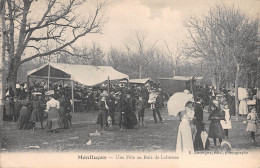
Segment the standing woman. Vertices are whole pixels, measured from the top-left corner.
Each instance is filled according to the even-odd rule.
[[[4,115],[5,113],[4,117],[4,121],[15,121],[13,120],[14,116],[13,104],[14,104],[9,95],[8,96],[7,94],[6,99],[4,102],[4,107],[5,111]]]
[[[130,129],[134,128],[138,123],[135,113],[133,110],[134,110],[133,105],[132,99],[129,92],[125,95],[127,96],[123,99],[122,113],[124,116],[123,120],[124,120],[122,124],[125,128]]]
[[[224,103],[224,107],[223,111],[225,112],[225,119],[220,121],[221,124],[224,130],[225,137],[228,139],[228,130],[232,128],[231,121],[230,117],[231,119],[231,117],[229,108],[227,102],[225,105]]]
[[[29,96],[25,97],[27,98],[23,98],[23,99],[20,103],[22,107],[21,106],[20,115],[18,121],[18,129],[20,130],[31,129],[30,126],[30,121],[29,123],[30,117],[30,105]]]
[[[233,90],[233,89],[229,92],[228,92],[227,96],[227,100],[229,108],[230,115],[235,116],[235,94]]]
[[[181,121],[179,125],[177,138],[176,147],[176,152],[179,153],[185,153],[194,152],[194,147],[193,143],[192,134],[190,123],[191,119],[194,117],[193,104],[191,101],[188,101],[185,106],[185,110],[181,111],[179,114]]]
[[[213,138],[214,144],[215,147],[216,145],[216,141],[217,137],[219,140],[220,145],[222,141],[222,138],[224,138],[224,132],[222,127],[220,123],[220,120],[224,120],[225,118],[220,108],[216,106],[212,101],[209,106],[210,115],[209,116],[209,120],[211,121],[209,127],[209,132],[208,136],[209,138]]]
[[[57,129],[62,128],[62,122],[58,111],[60,107],[59,101],[55,100],[54,97],[54,92],[53,90],[49,90],[45,95],[49,96],[49,100],[50,99],[47,103],[46,111],[48,112],[48,115],[46,127],[47,130],[53,131],[53,133],[55,133]]]

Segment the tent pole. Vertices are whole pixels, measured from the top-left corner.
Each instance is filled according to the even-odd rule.
[[[190,81],[190,86],[191,92],[194,97],[194,102],[196,99],[196,98],[194,94],[193,87],[193,77],[190,79],[189,77]]]
[[[50,64],[48,62],[48,90],[51,88],[49,87],[50,85]]]
[[[108,84],[107,91],[108,89],[108,94],[110,94],[110,81],[108,76]]]
[[[74,83],[71,79],[71,84],[72,98],[72,109],[73,115],[75,113],[74,104]]]
[[[26,82],[28,90],[29,91],[30,90],[29,85],[29,80],[30,76],[27,76],[27,81]]]

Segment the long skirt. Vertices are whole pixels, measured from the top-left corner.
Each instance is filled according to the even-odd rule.
[[[242,115],[247,115],[248,113],[248,109],[246,100],[241,100],[239,106],[239,114]]]
[[[137,118],[134,112],[126,112],[124,116],[123,122],[122,124],[125,128],[130,129],[131,129],[138,124]]]
[[[62,123],[61,119],[59,115],[58,109],[54,107],[51,107],[49,111],[48,116],[46,127],[46,129],[52,131],[57,129],[62,128]]]
[[[235,99],[232,97],[230,101],[229,100],[228,104],[230,111],[230,115],[235,116]]]
[[[99,110],[99,113],[97,118],[97,122],[96,123],[101,125],[102,129],[104,125],[107,125],[107,119],[108,115],[107,117],[107,111],[105,110]]]
[[[219,120],[217,121],[211,121],[210,125],[209,126],[209,132],[208,137],[211,138],[224,138],[224,131],[221,125]]]
[[[30,115],[29,111],[27,107],[22,107],[20,111],[20,115],[18,119],[18,129],[21,130],[25,130],[32,129],[33,127],[32,121],[31,123],[30,120]]]
[[[114,117],[114,125],[120,125],[122,120],[122,112],[115,112]]]
[[[40,121],[39,116],[39,110],[37,109],[33,109],[30,117],[30,121],[36,122]]]
[[[182,120],[179,126],[178,131],[176,147],[176,152],[179,153],[184,153],[188,154],[190,152],[194,153],[194,148],[193,144],[191,128],[189,123],[190,122],[186,120]]]

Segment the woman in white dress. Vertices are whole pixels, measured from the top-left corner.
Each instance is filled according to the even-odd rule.
[[[190,152],[193,153],[194,151],[193,141],[192,137],[192,133],[191,129],[190,122],[194,116],[193,105],[193,103],[191,102],[187,102],[185,109],[185,110],[180,112],[179,115],[181,119],[181,121],[179,125],[177,140],[176,147],[176,152],[179,153],[186,153],[186,154]]]
[[[55,133],[57,129],[62,128],[62,121],[59,114],[58,110],[60,107],[59,101],[54,99],[54,91],[49,91],[45,94],[48,95],[50,100],[49,100],[46,105],[47,105],[46,110],[48,113],[48,117],[46,127],[46,129],[54,132]]]
[[[246,99],[242,99],[239,104],[239,115],[242,115],[243,116],[248,114],[248,110],[247,103]]]
[[[246,100],[248,97],[248,93],[246,89],[244,88],[238,88],[238,99],[240,100],[239,107],[239,115],[240,115],[244,116],[248,114],[247,100]]]
[[[223,110],[225,113],[225,119],[220,121],[221,124],[223,129],[224,129],[224,133],[226,138],[228,139],[228,130],[232,128],[230,116],[231,116],[229,111],[229,107],[227,103],[224,104],[224,108]]]

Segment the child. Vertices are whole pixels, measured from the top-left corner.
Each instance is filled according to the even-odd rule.
[[[224,108],[223,110],[225,113],[225,119],[220,121],[221,124],[224,130],[225,137],[228,139],[228,130],[232,128],[230,117],[229,108],[227,103],[224,104]]]
[[[247,117],[248,123],[248,127],[247,125],[246,131],[251,132],[251,136],[253,140],[251,141],[255,143],[255,133],[257,130],[257,123],[258,117],[256,111],[256,110],[254,107],[248,115]]]
[[[139,97],[139,100],[136,101],[136,110],[138,114],[138,120],[140,125],[144,125],[144,115],[145,101],[143,100],[141,94]]]

